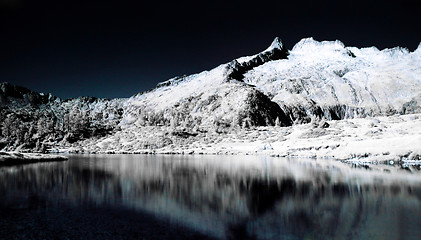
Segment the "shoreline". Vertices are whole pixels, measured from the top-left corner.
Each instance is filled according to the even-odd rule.
[[[99,139],[88,139],[72,145],[60,146],[50,149],[50,153],[101,154],[152,154],[175,155],[260,155],[276,157],[321,159],[332,159],[357,163],[394,163],[399,162],[411,164],[421,164],[421,114],[411,114],[407,115],[395,115],[384,117],[375,117],[327,121],[321,120],[306,124],[295,125],[290,127],[257,127],[250,129],[234,129],[227,133],[221,134],[211,132],[199,133],[193,137],[183,138],[173,136],[170,129],[163,127],[146,127],[138,129],[131,128],[110,136]],[[159,143],[169,138],[172,143],[159,148]],[[146,145],[151,148],[141,148]]]
[[[5,152],[0,152],[0,166],[51,161],[64,161],[68,158],[60,154],[148,154],[171,155],[250,155],[289,158],[329,159],[360,165],[374,164],[401,165],[414,165],[421,166],[421,114],[409,114],[328,121],[324,120],[315,120],[307,124],[300,124],[287,127],[270,126],[266,127],[234,128],[224,133],[218,133],[212,130],[204,131],[182,130],[189,134],[181,137],[173,132],[181,130],[162,126],[150,126],[129,128],[103,138],[87,139],[71,144],[59,144],[48,149],[49,154]]]
[[[67,161],[68,159],[66,156],[54,154],[50,154],[30,153],[6,152],[0,152],[0,167],[7,166],[12,166],[26,164],[42,162],[50,162]]]

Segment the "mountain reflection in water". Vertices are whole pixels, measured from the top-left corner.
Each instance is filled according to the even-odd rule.
[[[82,218],[90,219],[92,213],[97,214],[105,221],[123,221],[143,224],[132,229],[144,228],[142,238],[201,238],[206,237],[220,239],[421,239],[421,234],[417,227],[421,225],[421,176],[418,172],[410,173],[388,166],[376,170],[356,169],[337,161],[274,158],[258,156],[165,156],[143,155],[72,155],[67,163],[46,163],[0,168],[0,236],[13,233],[16,238],[18,226],[33,231],[25,221],[41,214],[46,217],[45,224],[58,224],[63,221],[70,226]],[[91,227],[88,222],[89,227],[72,231],[90,231],[90,238],[113,239],[118,238],[104,226]],[[195,234],[179,236],[178,228],[190,229]],[[32,237],[50,238],[49,229]],[[150,226],[146,223],[149,219],[138,220],[144,216],[149,216],[157,223]],[[148,233],[149,229],[159,225],[158,233]],[[121,237],[139,239],[138,235],[125,236],[122,228]],[[52,217],[58,211],[66,220]],[[84,212],[72,220],[73,212]],[[97,235],[104,231],[109,235]],[[164,231],[171,231],[170,235]]]

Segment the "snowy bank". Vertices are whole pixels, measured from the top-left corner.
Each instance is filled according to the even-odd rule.
[[[412,165],[421,162],[421,114],[411,114],[409,115],[396,115],[385,117],[375,117],[329,121],[313,119],[310,124],[299,124],[288,127],[281,127],[271,126],[267,127],[233,128],[224,133],[213,131],[204,131],[182,132],[181,130],[160,126],[127,129],[110,136],[98,139],[91,139],[63,147],[62,152],[94,153],[189,154],[267,155],[285,157],[328,158],[345,161],[378,163],[405,162]]]
[[[0,152],[0,166],[10,166],[15,165],[32,163],[41,162],[64,161],[68,160],[68,158],[64,156],[48,154],[28,153],[6,152]]]

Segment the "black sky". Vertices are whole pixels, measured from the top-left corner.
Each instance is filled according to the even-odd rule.
[[[175,76],[194,73],[209,69],[238,57],[257,53],[266,48],[277,35],[289,49],[302,38],[311,36],[318,40],[341,40],[345,45],[361,47],[375,46],[380,49],[401,46],[413,51],[421,41],[421,23],[420,19],[421,5],[419,0],[387,1],[333,1],[329,0],[319,1],[297,0],[285,1],[171,1],[87,1],[66,0],[50,1],[0,0],[0,82],[8,82],[42,92],[50,92],[62,98],[82,96],[112,97],[128,97],[136,93],[150,89],[160,82]]]

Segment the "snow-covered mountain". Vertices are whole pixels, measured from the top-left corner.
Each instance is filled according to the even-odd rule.
[[[421,44],[415,52],[410,52],[406,49],[397,47],[380,51],[376,47],[358,49],[354,47],[345,47],[340,41],[330,42],[319,42],[307,37],[294,46],[287,59],[271,61],[255,68],[245,74],[244,82],[254,85],[282,107],[281,108],[295,119],[313,115],[322,115],[329,119],[338,119],[360,117],[364,117],[368,115],[388,115],[397,113],[402,114],[420,112],[421,92]]]
[[[300,40],[289,53],[284,49],[280,40],[276,38],[268,49],[254,56],[240,58],[211,70],[189,76],[171,79],[158,85],[158,87],[150,92],[132,97],[127,101],[128,110],[124,115],[122,125],[139,123],[139,110],[162,113],[163,121],[167,121],[177,114],[182,122],[190,117],[195,121],[207,126],[216,124],[220,121],[240,125],[249,119],[252,125],[272,125],[278,116],[283,125],[290,125],[292,121],[309,122],[312,116],[324,117],[328,119],[339,119],[381,115],[400,114],[420,112],[421,92],[421,46],[414,53],[400,47],[380,51],[374,47],[360,49],[353,47],[345,47],[340,41],[328,42],[318,42],[311,38]],[[256,109],[272,105],[270,102],[275,102],[281,107],[282,113],[275,105],[253,115]],[[257,107],[251,106],[256,97],[266,102]],[[274,109],[278,114],[270,114]]]
[[[152,91],[134,96],[128,99],[125,105],[125,110],[121,124],[124,128],[128,127],[150,125],[168,125],[177,126],[182,125],[206,128],[223,125],[227,127],[245,125],[274,125],[277,117],[281,125],[291,125],[291,121],[277,105],[255,87],[243,81],[244,74],[256,67],[268,62],[286,58],[288,54],[278,39],[275,39],[274,43],[266,50],[254,56],[241,58],[219,66],[211,70],[188,76],[174,78],[160,84]]]
[[[84,150],[89,144],[89,150],[100,151],[111,147],[134,151],[146,148],[156,148],[174,144],[184,144],[189,138],[206,133],[228,134],[235,129],[257,126],[289,126],[293,124],[306,123],[315,118],[333,120],[372,116],[415,113],[421,113],[421,44],[413,53],[403,48],[386,49],[345,47],[340,41],[317,42],[311,38],[303,39],[289,51],[284,48],[280,39],[276,38],[268,48],[259,54],[239,58],[210,70],[187,76],[177,77],[158,84],[156,88],[129,98],[109,100],[88,97],[66,100],[62,100],[51,95],[41,94],[2,82],[0,90],[1,148],[11,149],[20,148],[39,149],[42,144],[61,147],[79,146]]]

